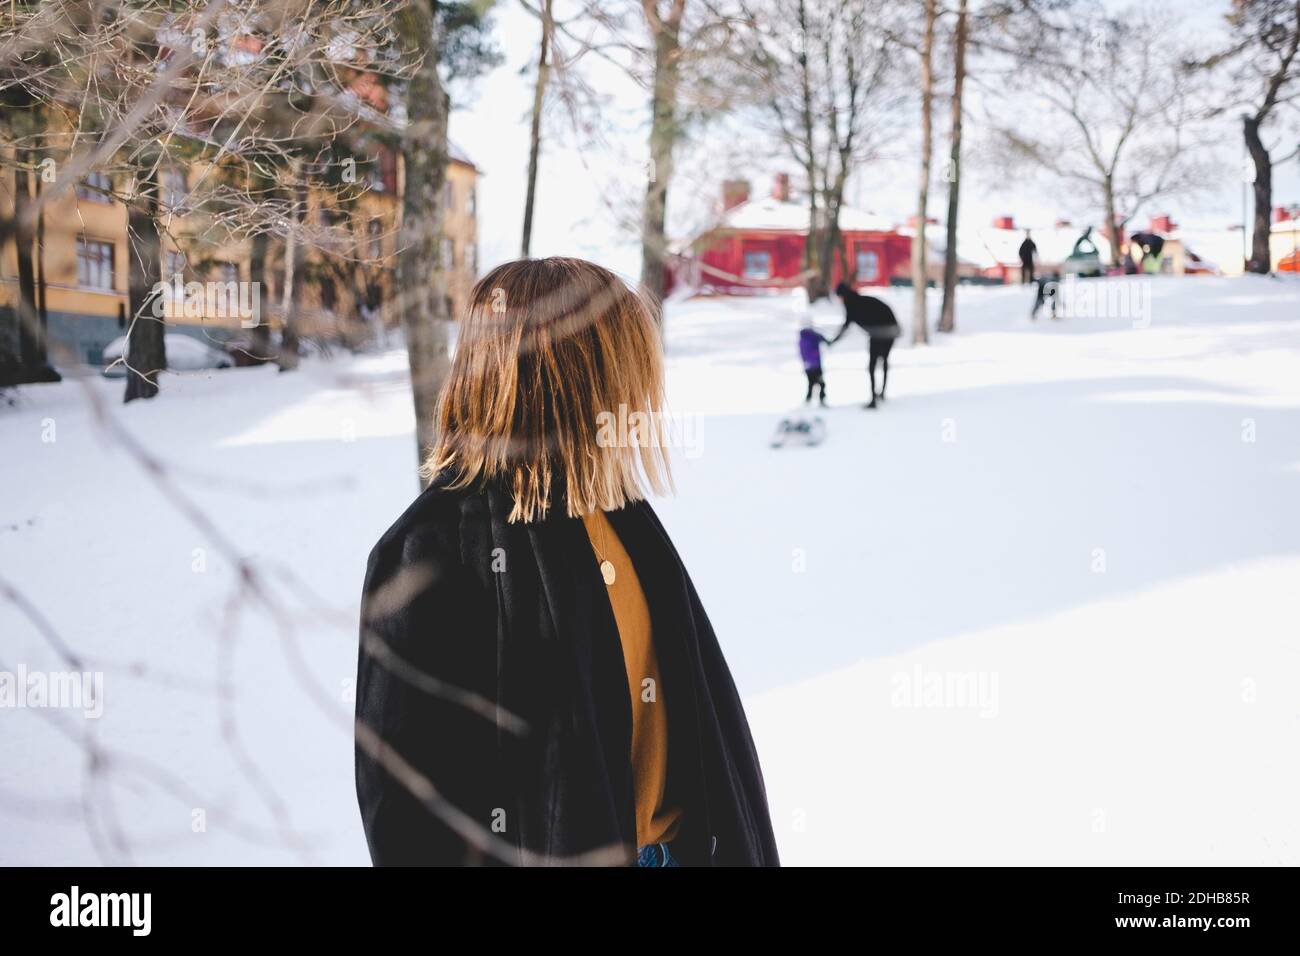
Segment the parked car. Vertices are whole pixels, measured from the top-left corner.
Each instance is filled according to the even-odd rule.
[[[164,341],[168,369],[172,371],[193,371],[231,368],[235,364],[230,355],[195,338],[181,333],[164,333]],[[127,344],[127,336],[120,336],[103,349],[102,358],[104,365],[103,374],[108,377],[125,377],[127,373],[125,364],[119,361],[124,355]]]

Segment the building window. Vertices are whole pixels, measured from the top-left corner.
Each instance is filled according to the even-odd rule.
[[[368,257],[372,259],[379,259],[382,255],[382,239],[383,225],[380,218],[376,217],[370,219],[367,225],[368,241]]]
[[[743,263],[742,274],[743,278],[760,279],[771,278],[771,254],[767,251],[746,251],[743,255]]]
[[[84,288],[103,289],[110,290],[114,288],[114,247],[112,243],[92,240],[77,239],[77,266],[78,284]]]
[[[379,160],[377,160],[369,164],[367,172],[367,182],[371,190],[377,192],[386,192],[386,184],[384,171]]]
[[[873,282],[878,280],[879,274],[879,254],[875,251],[858,249],[856,253],[855,272],[856,280],[860,282]]]
[[[224,283],[240,281],[240,276],[238,264],[231,262],[219,262],[215,264],[214,270],[217,280]]]
[[[468,246],[467,253],[467,264],[468,270],[472,278],[476,278],[478,273],[477,248],[476,243],[472,243]]]
[[[381,147],[378,154],[378,164],[381,174],[384,192],[392,194],[397,193],[398,181],[398,172],[397,155],[391,148]]]
[[[444,210],[448,213],[454,212],[455,192],[451,180],[444,181],[443,194],[443,200]]]
[[[477,203],[476,188],[471,184],[467,197],[467,209],[468,215],[472,218],[476,217],[477,211]]]
[[[444,271],[450,271],[454,269],[455,265],[455,248],[454,241],[449,238],[443,238],[441,244],[441,253],[442,267]]]
[[[182,205],[189,195],[186,177],[183,170],[175,166],[164,168],[161,177],[161,202],[165,208],[174,209]]]
[[[113,198],[106,193],[112,189],[111,176],[101,171],[92,171],[85,176],[82,183],[76,187],[76,195],[78,199],[97,203],[110,204]]]

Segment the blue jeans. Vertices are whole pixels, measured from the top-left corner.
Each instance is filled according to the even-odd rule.
[[[642,847],[638,850],[636,866],[641,867],[680,867],[679,861],[671,855],[668,843],[658,843]]]

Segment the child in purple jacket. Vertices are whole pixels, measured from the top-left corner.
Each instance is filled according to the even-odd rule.
[[[821,360],[821,344],[829,344],[827,339],[814,328],[809,317],[804,317],[798,339],[799,351],[807,379],[807,387],[804,404],[811,402],[814,386],[819,387],[819,405],[826,407],[826,392]]]

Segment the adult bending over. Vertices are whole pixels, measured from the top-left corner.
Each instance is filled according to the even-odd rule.
[[[880,299],[859,294],[842,281],[836,286],[835,293],[843,301],[846,315],[845,322],[828,344],[833,345],[844,335],[851,325],[856,325],[868,335],[869,351],[869,379],[872,397],[866,408],[877,408],[877,398],[883,402],[888,379],[889,357],[894,341],[900,335],[900,328],[890,307]],[[883,364],[883,375],[880,391],[876,392],[875,372],[878,360]]]

